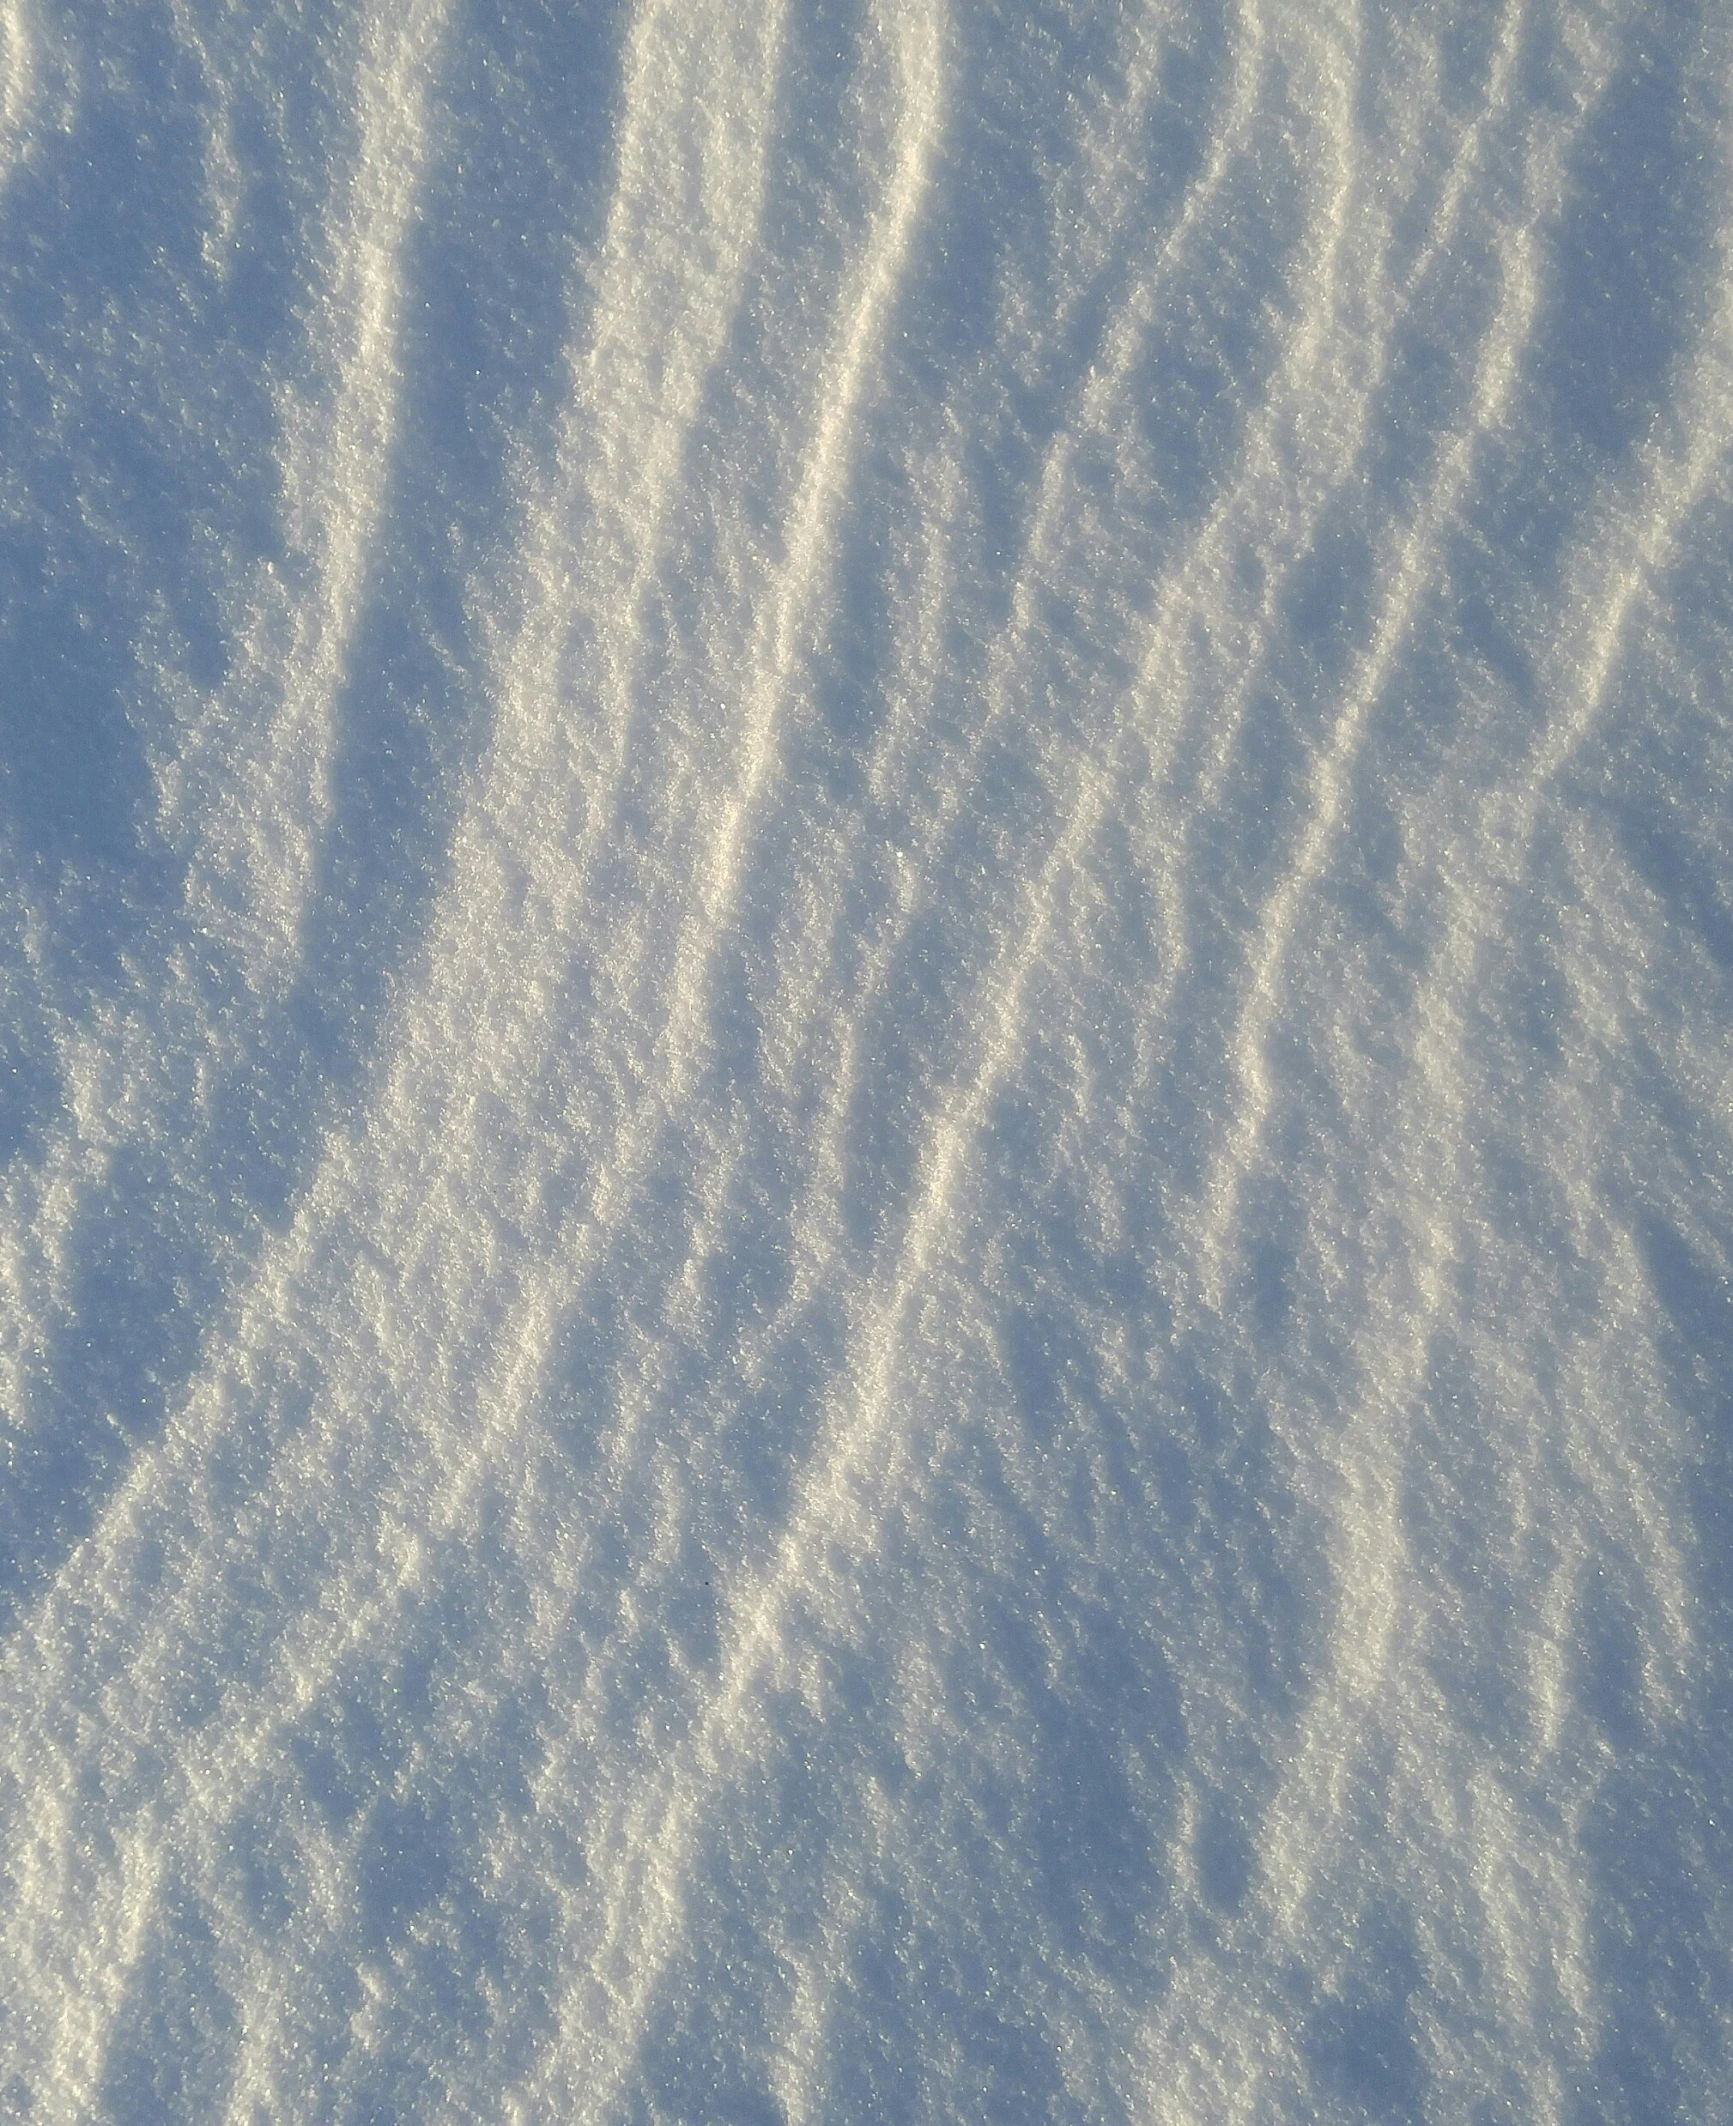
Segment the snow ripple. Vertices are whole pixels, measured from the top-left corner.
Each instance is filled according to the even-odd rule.
[[[8,1482],[0,1541],[0,2103],[29,2119],[1716,2119],[1728,2084],[1733,1286],[1729,1044],[1733,455],[1732,44],[1716,9],[1478,0],[1434,11],[1254,0],[956,9],[939,0],[546,11],[320,5],[250,15],[174,0],[133,14],[0,9],[0,675],[6,995],[0,1330]]]

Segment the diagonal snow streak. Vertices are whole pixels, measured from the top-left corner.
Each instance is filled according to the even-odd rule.
[[[313,383],[280,390],[281,474],[289,550],[310,581],[311,595],[294,595],[272,567],[262,568],[239,626],[232,677],[214,696],[189,704],[175,752],[159,768],[167,834],[190,847],[189,916],[204,938],[233,956],[251,990],[271,997],[290,979],[329,809],[335,705],[386,501],[400,400],[399,342],[405,298],[404,251],[434,131],[428,96],[445,27],[439,0],[421,0],[364,23],[354,58],[356,160],[347,182],[330,203],[320,240],[331,266],[315,300]]]
[[[352,1229],[372,1171],[383,1177],[384,1198],[360,1215],[380,1246],[403,1250],[405,1286],[447,1273],[446,1336],[485,1335],[500,1279],[487,1276],[494,1228],[488,1196],[510,1190],[510,1171],[488,1173],[488,1146],[464,1126],[502,1058],[535,1034],[521,1019],[522,985],[467,942],[501,887],[494,852],[522,830],[521,809],[564,791],[568,804],[584,803],[582,773],[551,781],[547,753],[564,735],[527,711],[565,632],[563,524],[575,501],[568,493],[531,521],[532,603],[507,666],[500,729],[472,820],[459,834],[450,910],[433,956],[444,977],[421,999],[380,1102],[379,1129],[355,1147],[339,1142],[287,1243],[269,1253],[259,1283],[241,1306],[235,1351],[196,1392],[161,1461],[131,1483],[42,1627],[58,1636],[92,1607],[126,1629],[115,1566],[169,1511],[186,1529],[195,1569],[150,1638],[175,1663],[212,1613],[212,1591],[195,1558],[205,1507],[196,1488],[232,1419],[235,1373],[271,1363],[301,1308],[332,1304],[319,1290],[337,1236]],[[736,293],[754,216],[753,157],[763,140],[752,114],[770,90],[775,23],[716,48],[684,10],[650,9],[634,38],[615,217],[604,252],[597,328],[565,455],[583,453],[573,477],[600,486],[594,550],[578,557],[604,607],[652,572],[686,427]],[[426,1331],[411,1317],[402,1348],[363,1332],[320,1429],[327,1444],[366,1422],[397,1362],[423,1366]],[[98,1967],[111,1971],[127,1962],[114,1930],[136,1930],[153,1872],[148,1837],[96,1888],[116,1917],[90,1917]],[[226,1745],[193,1782],[194,1807],[221,1803],[256,1743],[257,1715],[235,1711]],[[468,1032],[475,1075],[450,1082],[446,1041],[454,1025]],[[442,1141],[457,1153],[456,1172],[416,1174],[412,1163]],[[441,1214],[459,1197],[475,1210],[454,1251]],[[130,1699],[128,1727],[142,1739],[155,1723],[145,1691]],[[696,239],[689,220],[714,202],[729,216]],[[703,97],[710,97],[708,126],[674,125]],[[429,1099],[462,1118],[455,1134],[426,1110]],[[304,1649],[292,1658],[308,1692],[316,1687]],[[342,1644],[359,1620],[340,1606]],[[458,1375],[474,1361],[461,1351],[446,1363]],[[731,50],[741,78],[731,79],[721,56]],[[628,717],[630,701],[615,697],[615,718]],[[73,1979],[89,2013],[92,1988]],[[280,1724],[281,1702],[263,1715]]]
[[[11,0],[0,15],[0,185],[27,151],[32,110],[37,91],[38,59],[32,21],[23,0]]]
[[[227,679],[203,691],[172,665],[158,675],[175,743],[154,763],[163,837],[186,863],[185,893],[160,968],[140,968],[95,1024],[65,1023],[56,1040],[65,1106],[37,1162],[6,1177],[5,1321],[0,1350],[12,1423],[26,1429],[41,1398],[40,1372],[74,1305],[70,1262],[105,1182],[126,1156],[174,1134],[190,1088],[195,1110],[209,1108],[301,971],[301,942],[330,811],[330,774],[339,739],[338,699],[392,473],[400,384],[397,345],[405,297],[404,257],[431,135],[426,106],[443,36],[443,9],[429,1],[355,23],[344,57],[353,65],[352,165],[318,173],[332,187],[313,233],[316,273],[307,297],[304,363],[311,390],[287,378],[273,391],[286,564],[260,562],[237,592]]]
[[[217,453],[231,486],[257,481],[258,554],[180,557],[221,616],[202,663],[152,556],[120,692],[172,879],[99,971],[76,892],[8,813],[6,1067],[48,1057],[42,1119],[7,1138],[1,1362],[21,1497],[74,1500],[0,1650],[0,2106],[27,2117],[1341,2119],[1704,2116],[1727,2083],[1725,1369],[1732,1358],[1726,655],[1732,642],[1726,29],[1704,7],[645,1],[614,19],[333,6],[242,22],[175,0],[103,72],[67,22],[0,13],[0,180],[7,211],[49,218],[117,85],[180,128],[157,165],[186,193],[149,226],[191,320],[179,342],[114,273],[88,372],[48,378],[45,443],[0,493],[25,555],[72,464],[87,525],[127,519],[124,443],[91,414],[133,374],[115,351],[196,345],[228,290],[269,444]],[[159,1432],[59,1441],[82,1333],[116,1262],[197,1321]],[[323,1071],[342,805],[370,777],[426,831],[372,851],[397,953],[364,1062]],[[459,662],[474,742],[450,741],[443,778],[366,752],[360,688]],[[313,1132],[286,1207],[251,1202],[233,1175],[265,1091]],[[390,650],[393,572],[420,568],[452,605],[441,645]],[[617,65],[605,140],[562,115],[578,69]],[[136,1176],[171,1175],[210,1210],[193,1246]],[[513,249],[565,197],[543,287]],[[63,344],[21,298],[20,376]],[[438,247],[447,222],[496,232],[463,272]]]

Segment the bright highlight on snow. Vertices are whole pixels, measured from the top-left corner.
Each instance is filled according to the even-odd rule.
[[[0,4],[0,2115],[33,2122],[1148,2121],[1165,2126],[1718,2120],[1733,2073],[1733,17],[1703,0],[1066,4],[896,0],[61,5]]]

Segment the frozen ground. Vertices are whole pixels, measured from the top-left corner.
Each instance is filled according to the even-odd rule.
[[[1721,0],[1124,0],[353,0],[6,0],[0,105],[0,1156],[0,2115],[36,2121],[1387,2122],[1583,2126],[1733,2119],[1733,130],[1733,16]]]

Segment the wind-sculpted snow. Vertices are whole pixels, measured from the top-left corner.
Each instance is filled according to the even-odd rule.
[[[0,2114],[35,2121],[1613,2121],[1733,2119],[1733,574],[1733,21],[1711,4],[813,5],[66,7],[0,6],[0,755],[5,763],[0,1613]]]

